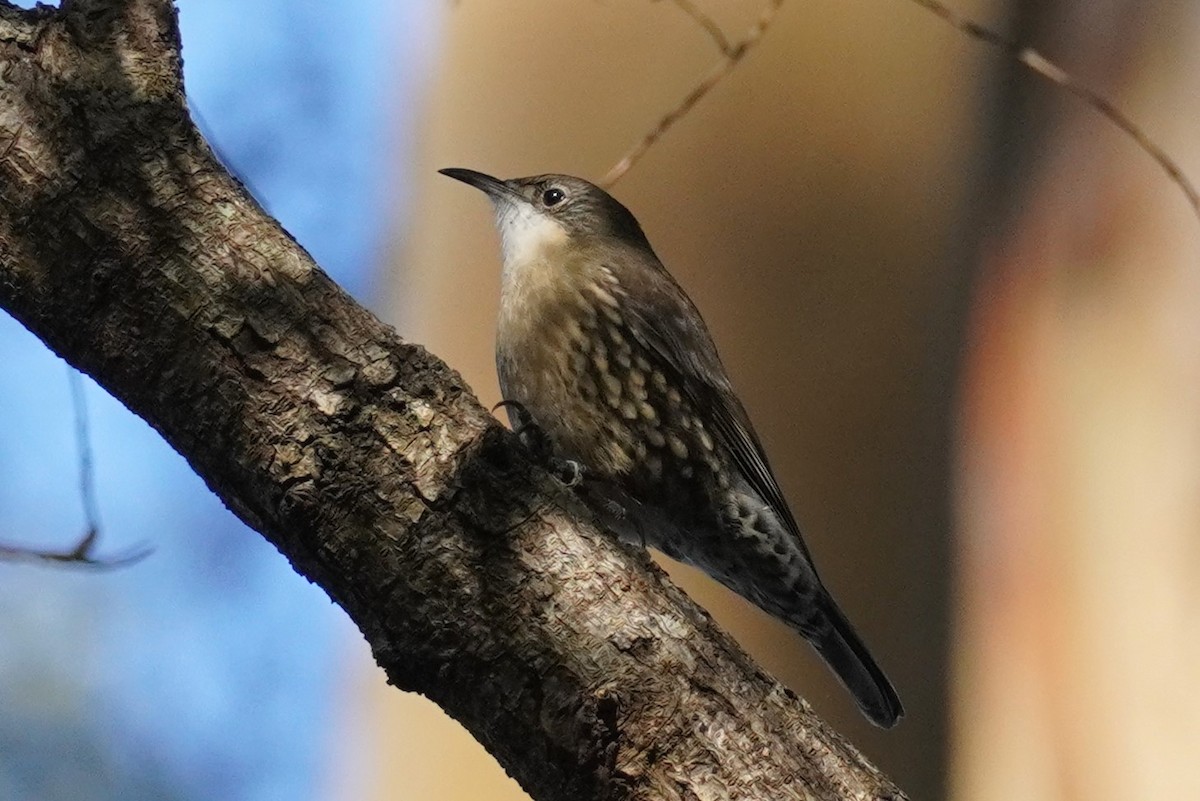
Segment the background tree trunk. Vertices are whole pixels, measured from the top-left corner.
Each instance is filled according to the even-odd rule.
[[[1200,492],[1200,269],[1200,236],[1185,200],[1145,153],[1088,107],[1041,81],[1015,76],[1007,105],[1003,169],[995,174],[996,222],[982,253],[982,272],[970,334],[959,450],[959,514],[962,558],[954,728],[954,796],[979,801],[1019,798],[1029,801],[1200,798],[1200,701],[1190,689],[1200,671]],[[1070,0],[1015,3],[1017,36],[1071,71],[1078,81],[1112,99],[1194,177],[1200,172],[1196,121],[1200,118],[1200,8],[1195,3]]]

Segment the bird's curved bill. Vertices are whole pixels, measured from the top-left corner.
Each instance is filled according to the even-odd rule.
[[[463,168],[445,168],[438,170],[439,173],[460,181],[479,189],[494,200],[513,199],[519,199],[520,197],[516,190],[507,183],[494,177],[474,170]]]

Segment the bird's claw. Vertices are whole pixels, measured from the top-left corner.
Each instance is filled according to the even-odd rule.
[[[568,488],[578,487],[583,481],[587,470],[579,462],[555,456],[549,438],[524,405],[517,400],[505,399],[496,404],[492,410],[494,412],[502,407],[508,409],[514,433],[531,452],[537,461],[541,464],[561,483]]]
[[[504,399],[491,408],[493,412],[501,408],[509,409],[509,418],[513,428],[513,432],[541,463],[546,464],[551,460],[552,449],[548,438],[542,428],[537,424],[532,415],[523,404],[516,400]]]

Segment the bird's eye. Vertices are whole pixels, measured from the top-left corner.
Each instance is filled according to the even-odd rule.
[[[557,205],[565,199],[565,194],[561,189],[555,188],[549,188],[543,192],[542,199],[545,206],[549,207]]]

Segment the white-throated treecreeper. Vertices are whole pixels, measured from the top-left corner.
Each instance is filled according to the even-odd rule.
[[[605,191],[582,179],[557,174],[502,180],[471,170],[452,168],[440,172],[482,190],[493,202],[504,253],[496,358],[503,397],[529,412],[556,457],[578,462],[589,476],[614,489],[612,500],[624,510],[623,535],[639,537],[671,557],[696,566],[800,632],[810,642],[854,696],[865,715],[877,725],[891,728],[904,713],[897,694],[824,586],[745,411],[735,393],[699,311],[659,261],[633,214]]]

